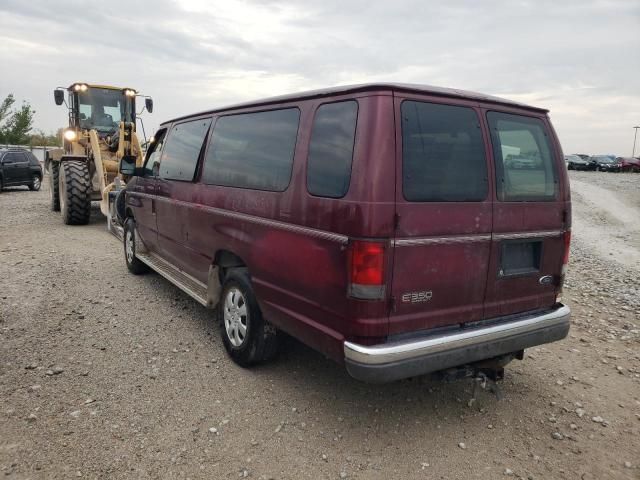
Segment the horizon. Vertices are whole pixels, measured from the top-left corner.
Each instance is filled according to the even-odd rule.
[[[571,1],[558,6],[551,1],[513,3],[493,1],[479,5],[467,0],[451,5],[425,5],[410,0],[391,7],[384,2],[354,2],[344,5],[334,0],[322,3],[233,1],[214,4],[199,0],[144,2],[133,5],[118,0],[107,9],[94,2],[75,17],[67,14],[85,4],[67,0],[51,4],[42,0],[24,4],[15,0],[5,0],[0,6],[5,18],[0,49],[1,64],[10,66],[0,80],[0,95],[14,94],[17,105],[27,100],[36,112],[34,128],[50,133],[65,125],[65,111],[54,105],[52,91],[57,87],[83,81],[134,88],[154,98],[154,113],[142,115],[148,135],[163,121],[191,113],[262,98],[348,84],[377,82],[416,83],[474,91],[548,109],[565,153],[631,155],[635,126],[640,124],[640,54],[633,54],[640,45],[640,4],[618,0]]]

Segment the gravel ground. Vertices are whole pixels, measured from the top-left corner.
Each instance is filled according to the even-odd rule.
[[[574,240],[565,298],[574,311],[572,331],[565,341],[526,351],[525,360],[510,364],[501,386],[503,399],[484,391],[472,402],[472,381],[443,383],[417,378],[377,387],[352,380],[342,368],[293,340],[276,363],[251,370],[240,369],[227,358],[210,312],[157,275],[131,276],[125,268],[121,244],[106,232],[105,220],[95,207],[89,227],[64,227],[59,216],[48,211],[48,192],[14,188],[0,193],[0,471],[7,478],[180,478],[369,479],[412,478],[640,479],[640,175],[571,172],[574,202]]]

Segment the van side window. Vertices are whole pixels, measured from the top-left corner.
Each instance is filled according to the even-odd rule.
[[[543,122],[539,119],[517,115],[495,112],[488,112],[487,116],[491,133],[491,137],[496,168],[496,178],[498,199],[504,201],[522,201],[551,200],[556,197],[558,185],[556,171],[549,139]]]
[[[311,134],[307,170],[307,186],[309,193],[322,197],[341,198],[346,194],[349,188],[358,108],[356,100],[321,105],[316,112]]]
[[[175,125],[170,131],[166,141],[160,163],[160,178],[187,181],[193,181],[198,158],[208,129],[212,119],[201,119]]]
[[[404,101],[401,106],[402,124],[403,174],[403,192],[406,200],[420,202],[460,202],[481,201],[486,198],[488,191],[488,177],[484,143],[478,117],[472,108],[412,101]]]
[[[215,124],[203,171],[203,182],[209,184],[272,191],[284,191],[289,185],[292,170],[300,113],[298,107],[285,109],[225,116],[219,118]]]

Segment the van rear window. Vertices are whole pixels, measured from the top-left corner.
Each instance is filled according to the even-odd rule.
[[[203,183],[218,185],[272,191],[283,191],[288,187],[291,175],[300,114],[297,108],[284,109],[219,117],[215,125],[203,173]]]
[[[498,199],[504,201],[539,201],[552,200],[556,198],[558,184],[556,169],[547,132],[541,119],[497,112],[488,112],[487,117],[491,133],[491,137],[496,168],[496,178]]]
[[[402,123],[403,173],[403,192],[406,200],[420,202],[467,202],[484,200],[488,192],[488,178],[484,143],[477,114],[472,108],[412,101],[404,101],[401,107]]]

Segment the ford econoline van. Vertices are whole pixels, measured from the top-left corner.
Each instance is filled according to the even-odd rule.
[[[370,382],[384,382],[464,366],[492,363],[503,365],[515,358],[522,359],[525,348],[560,340],[568,334],[570,310],[559,301],[569,252],[571,213],[569,186],[561,149],[546,110],[480,94],[435,87],[397,84],[371,84],[327,89],[267,99],[176,118],[161,125],[142,168],[122,163],[121,172],[135,177],[128,183],[122,210],[125,259],[130,272],[138,274],[152,268],[202,304],[217,311],[225,347],[235,362],[245,367],[273,358],[283,331],[343,365],[354,378]]]

